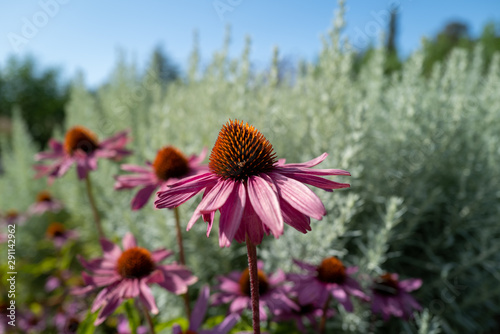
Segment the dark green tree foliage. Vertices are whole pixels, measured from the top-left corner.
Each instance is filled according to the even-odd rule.
[[[155,49],[152,55],[151,61],[149,66],[149,70],[157,73],[158,77],[162,82],[167,83],[173,82],[179,78],[179,71],[178,67],[164,51],[162,47],[158,46]]]
[[[17,106],[21,109],[22,116],[26,120],[29,131],[37,143],[41,146],[45,145],[50,137],[55,126],[63,125],[64,117],[64,106],[68,100],[68,86],[65,84],[61,84],[60,73],[57,69],[52,68],[39,70],[33,57],[28,57],[21,59],[12,57],[8,60],[6,66],[0,71],[0,116],[7,119],[11,117],[13,108]]]
[[[466,24],[459,22],[451,22],[433,39],[424,41],[425,58],[423,66],[423,73],[426,75],[430,74],[435,63],[440,62],[447,58],[453,48],[458,47],[466,49],[471,52],[479,42],[483,48],[483,71],[486,71],[488,68],[494,53],[500,50],[500,28],[492,22],[485,25],[481,34],[477,39],[470,38],[469,30]]]

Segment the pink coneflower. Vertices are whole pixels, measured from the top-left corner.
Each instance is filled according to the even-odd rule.
[[[204,318],[208,307],[208,302],[210,294],[210,290],[208,286],[204,286],[201,290],[197,301],[193,311],[189,320],[189,326],[187,330],[183,332],[179,325],[174,325],[172,329],[172,334],[225,334],[229,332],[234,326],[238,322],[239,316],[235,314],[232,314],[225,318],[220,324],[209,330],[200,330]]]
[[[422,279],[409,279],[401,281],[398,281],[398,275],[394,273],[387,273],[375,279],[372,289],[372,295],[373,299],[372,304],[372,312],[381,314],[384,320],[387,321],[391,315],[407,320],[412,316],[413,310],[422,310],[422,308],[414,298],[408,293],[421,287],[422,283]]]
[[[208,223],[207,236],[211,231],[215,211],[220,210],[219,243],[221,247],[229,247],[234,237],[239,242],[244,242],[247,234],[253,244],[259,244],[265,234],[272,233],[277,239],[284,231],[283,221],[303,233],[311,230],[310,217],[320,220],[327,213],[321,201],[304,183],[329,191],[335,189],[349,187],[349,184],[335,182],[318,177],[326,175],[351,175],[346,171],[335,169],[309,169],[326,159],[326,153],[308,162],[292,164],[285,164],[284,160],[278,161],[270,143],[259,131],[245,123],[231,120],[223,126],[212,150],[209,162],[209,172],[186,178],[170,186],[168,190],[159,192],[155,204],[157,208],[174,208],[185,202],[204,189],[203,198],[188,224],[187,229],[191,229],[194,224],[201,216]]]
[[[35,165],[34,169],[38,172],[35,177],[48,176],[50,182],[55,178],[63,176],[73,164],[77,164],[77,172],[79,179],[85,179],[89,171],[97,169],[97,158],[105,158],[118,160],[132,153],[124,148],[128,141],[128,131],[123,131],[99,143],[96,135],[85,127],[79,126],[75,126],[67,131],[64,142],[63,143],[51,138],[49,142],[50,151],[38,153],[35,157],[36,161],[49,160],[56,160],[52,165]]]
[[[295,288],[300,304],[305,305],[315,302],[323,305],[329,301],[331,297],[337,299],[347,311],[352,312],[353,306],[349,296],[354,296],[366,301],[370,299],[361,291],[361,286],[350,276],[358,270],[358,267],[345,267],[343,263],[336,257],[328,257],[323,260],[319,266],[315,266],[295,259],[294,263],[307,272],[306,274],[289,274],[288,279],[295,283]]]
[[[48,191],[42,191],[37,194],[35,203],[30,206],[29,210],[28,210],[30,214],[35,214],[40,215],[48,211],[52,212],[56,212],[60,211],[63,207],[62,203],[54,198]]]
[[[146,166],[142,166],[127,164],[122,165],[121,169],[125,171],[135,173],[130,175],[121,175],[116,177],[116,182],[114,186],[116,190],[129,189],[137,187],[142,187],[133,199],[131,203],[132,210],[137,210],[142,208],[147,202],[153,192],[159,188],[160,192],[168,189],[168,185],[173,184],[183,178],[199,174],[208,170],[207,166],[201,164],[206,154],[206,150],[202,151],[199,156],[193,155],[188,158],[185,157],[181,151],[172,146],[166,146],[159,150],[153,163],[147,161]]]
[[[20,225],[25,222],[27,218],[26,214],[22,214],[17,211],[18,210],[10,209],[12,210],[7,210],[4,214],[0,215],[0,225],[10,225],[15,224]]]
[[[166,265],[158,264],[172,254],[169,250],[161,249],[151,252],[144,248],[137,246],[136,241],[131,233],[127,233],[123,238],[123,251],[116,245],[105,239],[100,239],[104,254],[102,258],[95,259],[88,262],[79,256],[80,263],[94,275],[92,277],[84,272],[82,274],[85,284],[95,288],[104,287],[99,293],[93,303],[91,311],[94,312],[100,309],[95,325],[101,324],[125,299],[138,297],[148,310],[155,314],[159,313],[149,285],[155,283],[169,291],[176,294],[186,293],[189,285],[194,284],[197,280],[186,267],[174,263]]]
[[[275,316],[294,309],[298,311],[298,307],[287,295],[288,288],[284,286],[285,280],[285,274],[280,270],[268,277],[261,268],[263,265],[260,260],[258,263],[258,279],[259,283],[258,290],[260,298],[259,303],[259,309],[260,319],[267,320],[266,307]],[[242,272],[238,271],[234,271],[226,276],[219,277],[220,284],[218,286],[219,292],[214,295],[214,305],[226,304],[230,303],[229,313],[240,314],[245,309],[250,309],[251,303],[251,292],[249,270],[248,268]]]
[[[45,315],[43,311],[37,314],[33,313],[30,309],[25,309],[20,312],[19,317],[16,313],[17,327],[24,333],[42,333],[47,328],[47,324]]]
[[[52,222],[48,227],[46,231],[46,235],[48,239],[52,241],[57,248],[61,248],[68,240],[77,239],[78,233],[72,230],[67,229],[64,225],[58,222]]]

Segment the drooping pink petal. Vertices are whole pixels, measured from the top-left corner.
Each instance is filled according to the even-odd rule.
[[[208,301],[210,294],[210,290],[208,286],[204,286],[200,291],[198,299],[194,307],[191,315],[189,327],[188,329],[192,331],[197,331],[199,327],[200,327],[202,323],[208,307]]]
[[[294,228],[300,232],[305,233],[311,230],[309,217],[296,210],[289,204],[281,198],[279,198],[279,202],[282,212],[283,218],[286,223]]]
[[[151,290],[147,285],[144,279],[141,279],[139,283],[139,297],[144,304],[152,314],[158,314],[159,311],[157,307],[153,296],[151,292]]]
[[[308,184],[317,187],[326,191],[333,191],[331,190],[336,189],[347,188],[351,185],[347,183],[340,183],[328,180],[317,176],[311,175],[304,173],[297,173],[279,172],[288,178],[292,178],[300,182]]]
[[[306,215],[319,220],[327,213],[320,199],[305,185],[293,179],[289,178],[277,173],[269,173],[279,191],[280,197],[291,205],[296,210]]]
[[[147,203],[153,192],[157,189],[158,185],[156,184],[151,184],[139,190],[132,200],[131,205],[132,210],[138,210],[142,208]]]
[[[226,201],[231,194],[235,184],[234,180],[228,179],[229,180],[220,181],[207,193],[199,204],[198,209],[200,213],[209,213],[219,209],[219,208],[223,206]]]
[[[283,220],[277,197],[268,183],[261,178],[254,176],[249,176],[247,183],[247,190],[249,198],[253,208],[262,221],[271,231],[277,239],[283,233]]]
[[[97,326],[101,324],[107,317],[113,313],[116,309],[121,304],[122,300],[123,299],[118,296],[114,296],[108,300],[104,307],[103,307],[99,313],[98,318],[95,320],[94,325]]]
[[[245,206],[246,198],[246,191],[243,183],[237,182],[235,185],[235,190],[231,194],[222,208],[220,209],[221,213],[219,225],[219,247],[228,247],[233,239],[240,225]]]

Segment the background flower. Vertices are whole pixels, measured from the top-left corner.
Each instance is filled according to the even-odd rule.
[[[185,157],[181,151],[172,146],[166,146],[159,150],[153,163],[146,161],[146,166],[142,166],[127,164],[122,164],[121,169],[125,171],[135,173],[127,175],[120,175],[116,177],[115,189],[120,190],[138,187],[142,187],[137,193],[135,197],[132,199],[131,206],[133,210],[141,209],[147,202],[153,192],[158,189],[161,191],[168,189],[168,186],[178,181],[183,178],[195,175],[207,171],[207,166],[201,164],[206,154],[205,148],[199,156],[193,155],[188,158]]]
[[[82,126],[75,126],[67,131],[64,142],[60,142],[54,139],[49,140],[49,151],[38,153],[35,157],[36,161],[55,160],[54,164],[48,165],[35,165],[34,167],[37,172],[36,177],[48,176],[50,182],[55,178],[63,176],[73,164],[77,164],[77,173],[79,179],[84,179],[89,171],[97,169],[97,162],[98,158],[105,158],[114,160],[118,160],[132,153],[124,148],[128,141],[128,131],[123,131],[99,143],[96,135],[88,129]]]
[[[172,254],[169,250],[161,249],[151,252],[144,248],[137,246],[135,238],[131,233],[126,233],[122,241],[123,251],[116,245],[105,239],[100,239],[104,254],[102,258],[95,259],[88,262],[81,257],[79,259],[81,263],[92,275],[92,277],[83,271],[82,275],[86,285],[96,288],[104,287],[99,293],[93,303],[91,311],[94,312],[100,309],[98,317],[95,322],[96,326],[102,323],[125,299],[138,297],[141,302],[154,314],[159,313],[149,285],[155,283],[169,291],[176,294],[182,294],[187,292],[187,287],[198,280],[186,267],[173,263],[164,266],[159,263]]]
[[[375,279],[372,288],[372,312],[380,314],[387,322],[391,315],[407,320],[412,316],[413,310],[421,311],[422,309],[421,305],[408,293],[420,288],[422,284],[422,279],[409,279],[401,281],[398,281],[398,274],[394,273],[387,273]]]
[[[274,315],[278,315],[284,312],[287,312],[293,309],[299,310],[298,306],[287,296],[287,289],[284,285],[285,281],[285,274],[280,270],[268,277],[261,268],[263,267],[262,261],[258,261],[259,297],[259,307],[260,319],[264,321],[268,319],[266,308]],[[230,304],[229,313],[241,314],[244,309],[251,309],[251,297],[249,272],[248,268],[243,271],[234,271],[226,276],[219,276],[218,292],[214,296],[214,305],[226,304]]]

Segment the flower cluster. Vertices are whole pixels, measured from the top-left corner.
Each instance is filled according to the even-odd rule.
[[[144,165],[122,164],[120,169],[128,173],[115,176],[114,189],[119,190],[140,188],[131,200],[131,210],[144,209],[155,191],[154,209],[174,209],[201,192],[203,197],[185,227],[189,231],[200,218],[207,222],[207,238],[216,220],[216,211],[220,212],[218,238],[220,247],[230,247],[234,240],[247,245],[249,268],[218,276],[218,283],[212,296],[208,285],[200,287],[198,299],[191,314],[188,290],[192,289],[198,279],[184,263],[181,233],[177,232],[180,262],[163,263],[175,253],[165,248],[154,250],[139,245],[131,232],[124,233],[121,247],[104,235],[99,211],[92,194],[89,172],[97,169],[97,160],[103,158],[118,161],[132,153],[124,147],[129,140],[127,130],[101,142],[92,131],[82,126],[76,126],[68,130],[62,143],[53,139],[49,143],[50,150],[37,154],[36,161],[53,160],[52,164],[36,164],[37,177],[47,176],[50,183],[61,177],[75,164],[79,180],[86,180],[88,199],[100,237],[99,242],[102,256],[89,260],[81,254],[76,257],[84,270],[77,276],[66,264],[58,267],[46,277],[45,292],[55,295],[46,305],[60,305],[51,324],[46,323],[45,306],[40,312],[24,311],[19,324],[26,331],[41,331],[51,326],[63,333],[75,333],[82,322],[88,323],[91,316],[93,325],[111,327],[117,333],[154,332],[159,312],[152,285],[184,300],[188,323],[171,325],[174,334],[198,333],[213,334],[226,334],[239,322],[245,322],[245,310],[252,310],[254,332],[258,330],[261,321],[294,322],[299,330],[305,333],[311,328],[323,333],[325,320],[336,317],[338,304],[347,312],[353,312],[356,305],[371,305],[371,311],[386,320],[393,316],[408,320],[421,306],[409,293],[422,285],[419,279],[399,280],[397,274],[387,273],[362,284],[358,282],[357,267],[347,267],[337,257],[327,257],[319,265],[293,260],[300,272],[265,272],[263,262],[257,261],[256,248],[267,234],[277,238],[284,234],[284,223],[305,234],[312,229],[311,218],[320,221],[327,212],[321,200],[308,186],[331,192],[336,189],[349,188],[349,184],[327,180],[325,176],[350,176],[349,171],[313,168],[326,160],[327,152],[304,163],[286,163],[286,159],[278,159],[271,144],[257,129],[241,121],[231,120],[222,127],[211,152],[208,165],[203,163],[206,153],[205,149],[198,155],[187,156],[176,147],[169,145],[159,148],[155,158]],[[63,203],[53,197],[49,191],[42,190],[24,216],[12,210],[1,216],[3,222],[19,224],[35,215],[49,219],[44,235],[53,243],[56,256],[61,256],[63,249],[77,247],[79,233],[64,221]],[[204,323],[209,305],[213,307],[227,305],[227,314],[209,327]],[[137,310],[143,308],[144,317],[139,316]],[[369,286],[369,293],[361,286]],[[115,314],[114,321],[106,321]]]

